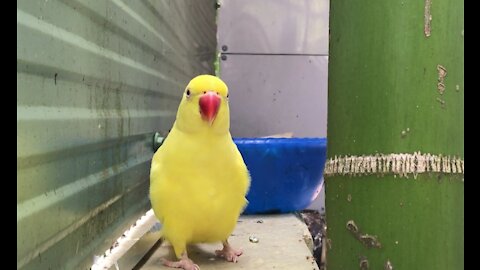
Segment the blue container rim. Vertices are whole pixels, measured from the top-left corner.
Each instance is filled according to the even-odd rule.
[[[309,143],[322,144],[326,145],[327,141],[327,137],[306,137],[284,138],[263,138],[259,137],[259,138],[237,137],[238,138],[233,138],[233,141],[238,144],[239,143],[243,144],[254,143],[259,143],[259,142],[271,144],[288,144]]]

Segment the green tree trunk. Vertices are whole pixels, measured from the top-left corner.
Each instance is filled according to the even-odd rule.
[[[332,0],[330,8],[330,35],[328,122],[328,161],[325,169],[327,229],[327,269],[464,269],[464,40],[464,1],[432,0],[417,1],[407,0],[380,0],[360,1]]]

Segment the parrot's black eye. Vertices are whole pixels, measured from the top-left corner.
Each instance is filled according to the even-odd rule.
[[[189,97],[190,97],[190,93],[191,95],[189,88],[186,92],[186,96]]]
[[[229,98],[229,94],[228,93],[226,97]]]

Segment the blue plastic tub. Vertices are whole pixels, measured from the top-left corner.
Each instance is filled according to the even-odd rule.
[[[322,183],[322,175],[326,158],[326,138],[235,138],[234,141],[242,155],[251,175],[251,186],[247,198],[249,203],[243,214],[278,213],[283,213],[302,210],[309,206],[313,199],[316,191]]]

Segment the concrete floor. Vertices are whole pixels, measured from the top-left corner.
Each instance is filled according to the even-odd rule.
[[[306,224],[293,214],[277,215],[242,216],[239,221],[235,230],[229,240],[230,244],[235,248],[243,250],[243,254],[237,263],[228,262],[221,258],[215,257],[214,252],[217,249],[221,249],[221,244],[203,244],[191,245],[188,250],[190,258],[199,265],[202,270],[231,269],[299,269],[318,270],[318,267],[312,255],[312,240]],[[143,260],[135,269],[147,270],[170,269],[161,264],[161,258],[174,259],[173,248],[167,243],[162,243],[161,245],[157,245]],[[258,239],[258,243],[252,243],[249,239],[252,235]]]

